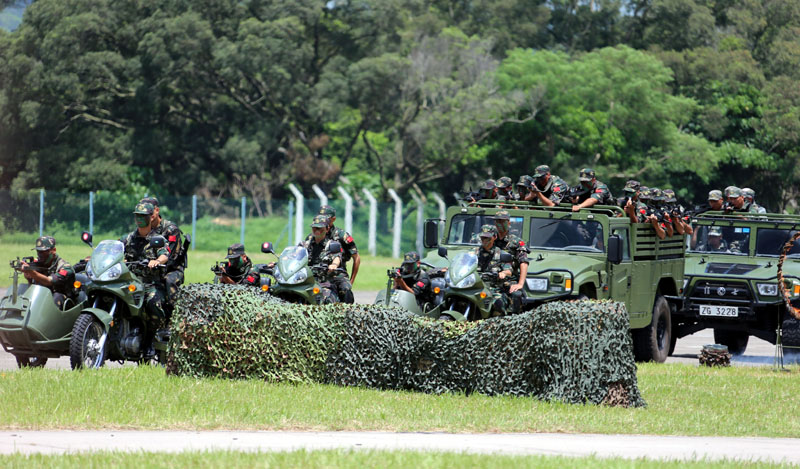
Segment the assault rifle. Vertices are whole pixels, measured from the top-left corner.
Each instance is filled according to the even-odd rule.
[[[44,270],[44,268],[39,266],[34,265],[34,258],[31,256],[21,258],[21,261],[19,257],[14,260],[10,261],[11,268],[15,270],[20,272],[27,271],[36,271],[42,273]],[[22,265],[23,262],[29,265],[26,267]]]
[[[578,199],[582,197],[591,193],[591,188],[586,188],[580,184],[572,187],[571,186],[568,192],[566,198],[573,203],[576,203]]]

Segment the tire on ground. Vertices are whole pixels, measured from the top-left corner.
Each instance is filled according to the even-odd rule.
[[[715,343],[724,345],[728,347],[728,350],[731,355],[742,355],[745,351],[747,347],[749,339],[749,334],[745,331],[734,331],[714,328],[714,339]]]
[[[634,356],[637,361],[651,361],[663,363],[669,355],[671,342],[671,317],[669,304],[663,296],[658,295],[654,303],[653,312],[650,325],[640,329],[632,330],[634,349]]]

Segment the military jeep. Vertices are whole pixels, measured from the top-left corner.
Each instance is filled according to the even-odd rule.
[[[574,299],[609,299],[625,302],[629,315],[637,360],[664,362],[674,346],[671,317],[681,304],[680,290],[683,280],[684,256],[685,248],[683,238],[677,235],[663,240],[659,239],[649,224],[632,223],[619,207],[611,206],[596,206],[576,212],[571,211],[571,205],[547,207],[514,201],[482,200],[465,207],[449,207],[445,220],[426,220],[424,242],[426,248],[446,246],[449,258],[480,245],[476,235],[483,224],[493,223],[493,214],[502,209],[510,213],[510,231],[526,242],[530,250],[528,271],[525,284],[524,309],[531,309],[545,302]],[[423,261],[438,267],[446,267],[448,262],[435,251],[430,251]]]
[[[783,246],[800,226],[800,216],[777,214],[757,214],[709,212],[693,217],[694,234],[687,237],[687,250],[685,268],[685,305],[673,318],[673,330],[679,338],[707,328],[713,328],[715,342],[728,346],[731,354],[743,354],[751,335],[772,343],[776,343],[778,326],[784,328],[783,341],[785,345],[800,346],[797,321],[788,313],[777,283],[777,265]],[[800,246],[795,245],[787,255],[783,268],[785,286],[795,299],[800,297]]]

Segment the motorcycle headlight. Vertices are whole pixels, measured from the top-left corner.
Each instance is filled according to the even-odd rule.
[[[277,281],[283,281],[283,278],[280,272],[280,270],[276,268],[273,274],[273,275]]]
[[[306,269],[301,269],[290,277],[290,278],[285,281],[285,283],[290,284],[298,284],[306,280],[307,278],[307,273]]]
[[[446,285],[448,285],[451,283],[450,274],[449,270],[445,272],[444,280],[445,278]]]
[[[91,262],[90,262],[88,263],[87,263],[85,271],[86,275],[92,280],[95,280],[94,274],[91,266]]]
[[[107,270],[96,279],[99,281],[109,281],[114,280],[120,276],[122,272],[122,268],[121,264],[116,264]]]
[[[532,291],[546,291],[548,288],[548,278],[527,278],[526,281],[528,288]]]
[[[476,274],[474,273],[467,276],[460,281],[455,285],[455,288],[469,288],[475,285],[477,278]]]
[[[759,293],[759,294],[763,296],[776,296],[778,293],[778,284],[760,283],[756,285]]]

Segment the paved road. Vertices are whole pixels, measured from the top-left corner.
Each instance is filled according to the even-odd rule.
[[[523,455],[615,457],[666,460],[728,459],[800,464],[800,439],[789,439],[623,435],[573,434],[454,434],[432,433],[336,432],[259,432],[225,431],[196,432],[178,431],[154,432],[122,431],[7,431],[0,433],[0,454],[19,453],[27,454],[36,453],[58,454],[91,451],[139,451],[170,452],[224,450],[253,451],[276,451],[342,449],[347,450],[411,450]]]
[[[678,340],[673,356],[668,358],[667,363],[687,363],[698,364],[697,357],[704,345],[714,343],[712,330],[708,329]],[[769,365],[774,364],[775,346],[765,341],[751,337],[745,354],[731,359],[734,365],[750,366]],[[0,351],[0,370],[17,369],[15,358],[10,354]],[[357,303],[373,303],[378,291],[355,291],[355,298]],[[46,368],[69,369],[69,360],[67,356],[61,358],[48,360]],[[785,358],[784,363],[800,363],[800,358],[794,358],[790,360]],[[4,293],[4,289],[0,289],[0,298]],[[122,366],[111,363],[106,366]],[[136,366],[131,363],[123,366]]]

